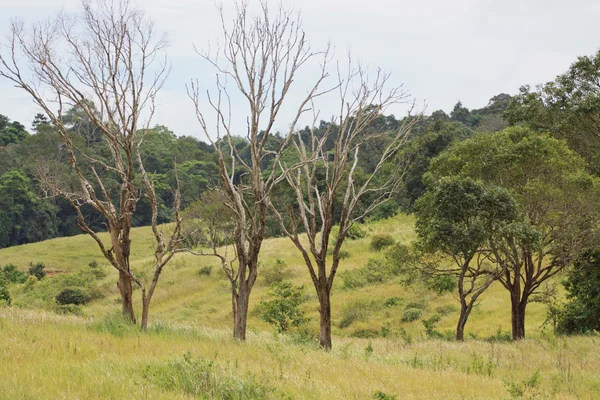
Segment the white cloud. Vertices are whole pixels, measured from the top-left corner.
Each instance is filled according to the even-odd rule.
[[[490,0],[429,0],[421,1],[375,0],[282,0],[285,6],[300,9],[305,29],[313,47],[324,46],[330,39],[340,56],[350,47],[355,55],[371,66],[379,66],[392,73],[395,84],[403,83],[419,101],[427,100],[429,112],[441,108],[449,111],[459,98],[468,108],[478,108],[486,104],[489,98],[501,92],[516,93],[520,85],[544,82],[565,71],[578,55],[594,53],[598,48],[600,5],[597,1],[574,0],[567,3],[560,0],[510,0],[501,2]],[[214,73],[193,53],[192,44],[203,46],[218,39],[220,23],[213,0],[139,0],[139,4],[157,21],[158,28],[168,33],[170,40],[169,54],[173,67],[166,89],[159,98],[160,104],[154,122],[166,125],[179,134],[200,133],[184,86],[192,78],[198,78],[204,88],[214,87]],[[10,16],[21,16],[30,21],[49,16],[60,8],[53,2],[38,0],[0,0],[0,26],[7,26]],[[0,112],[27,125],[37,110],[23,94],[5,82],[0,80]],[[235,102],[234,106],[237,128],[242,131],[245,125],[244,102]],[[282,116],[279,129],[285,129],[292,115],[291,106]],[[78,0],[66,0],[61,3],[69,10],[75,9]],[[297,90],[291,98],[298,99],[303,90]],[[303,76],[296,83],[301,86],[307,79]],[[227,8],[232,1],[224,1]],[[323,117],[332,110],[324,110]]]

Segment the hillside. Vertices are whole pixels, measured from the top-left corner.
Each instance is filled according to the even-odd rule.
[[[13,307],[0,308],[0,329],[3,339],[0,345],[0,392],[4,398],[119,398],[124,389],[134,398],[186,398],[203,393],[210,398],[370,398],[379,392],[404,399],[459,398],[471,399],[508,398],[521,390],[531,398],[594,398],[600,389],[599,361],[594,355],[598,337],[557,338],[540,328],[545,318],[545,307],[534,303],[528,310],[528,340],[514,343],[503,340],[510,326],[509,300],[499,285],[487,292],[466,327],[469,339],[464,343],[427,338],[421,321],[402,322],[403,309],[410,303],[421,303],[425,309],[422,320],[435,313],[444,315],[435,329],[443,333],[452,332],[456,319],[456,301],[452,294],[437,295],[422,288],[407,288],[394,281],[353,290],[344,290],[340,276],[333,295],[334,350],[328,355],[302,335],[280,336],[255,313],[256,305],[267,295],[264,277],[259,279],[251,300],[248,341],[243,345],[230,338],[231,313],[228,281],[219,273],[215,260],[179,254],[163,273],[151,310],[151,331],[145,334],[118,322],[119,299],[114,271],[103,265],[93,242],[84,235],[0,250],[0,259],[24,269],[31,262],[43,261],[52,275],[26,289],[27,284],[12,286]],[[103,296],[82,308],[83,316],[57,316],[52,303],[58,287],[51,284],[86,272],[94,259],[107,274],[96,286]],[[309,302],[304,306],[309,316],[309,331],[318,331],[318,305],[299,255],[286,238],[267,239],[260,264],[267,276],[278,257],[289,267],[288,278],[306,285]],[[404,243],[414,239],[412,216],[399,215],[393,218],[366,225],[367,238],[346,242],[349,257],[343,260],[343,271],[361,267],[369,259],[383,256],[369,248],[371,235],[388,232]],[[140,227],[133,232],[133,267],[142,274],[150,264],[150,231]],[[213,266],[209,275],[198,274],[203,266]]]

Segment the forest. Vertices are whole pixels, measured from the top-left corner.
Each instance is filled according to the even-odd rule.
[[[222,19],[224,44],[216,55],[198,49],[199,59],[211,67],[218,78],[208,94],[193,80],[186,89],[198,121],[196,136],[182,136],[151,120],[170,67],[161,60],[169,52],[153,21],[126,0],[83,2],[77,17],[60,14],[45,28],[14,23],[9,29],[7,51],[0,52],[0,76],[26,93],[39,109],[30,128],[0,113],[0,331],[19,337],[22,321],[52,321],[52,336],[71,335],[78,344],[90,333],[130,352],[143,340],[162,354],[133,367],[114,354],[118,368],[136,368],[134,381],[102,385],[106,393],[92,395],[95,386],[53,387],[51,396],[117,398],[121,387],[152,387],[147,397],[216,398],[403,398],[402,389],[415,383],[389,384],[385,364],[432,376],[409,379],[439,379],[430,393],[414,389],[411,399],[441,396],[446,372],[489,379],[488,390],[473,384],[455,385],[449,398],[512,398],[593,398],[600,393],[600,383],[585,353],[592,354],[600,327],[600,53],[581,56],[552,81],[491,96],[486,106],[469,109],[459,100],[450,112],[411,110],[399,117],[388,110],[414,100],[382,70],[368,70],[349,56],[346,64],[333,61],[332,49],[312,50],[293,12],[263,4],[255,16],[240,2],[232,21]],[[306,393],[289,381],[311,378],[311,367],[301,372],[292,359],[308,361],[314,356],[339,373],[347,359],[354,374],[364,368],[382,368],[379,390],[365,382],[353,392],[340,382],[328,393],[322,380]],[[232,126],[231,93],[245,98],[247,131],[240,134]],[[310,62],[321,69],[300,100],[288,94]],[[33,394],[35,385],[24,385],[19,372],[3,390],[14,398]],[[540,346],[526,352],[547,355],[553,364],[531,355],[532,365],[499,356],[526,351],[513,346]],[[171,344],[181,351],[199,340],[206,347],[160,365]],[[278,366],[280,378],[257,367],[258,353],[263,352]],[[324,95],[340,109],[328,119],[314,109]],[[280,131],[282,104],[296,110]],[[492,343],[489,359],[477,358],[475,347]],[[226,361],[209,358],[213,348],[225,345]],[[0,347],[0,361],[15,357],[15,347]],[[205,308],[192,315],[198,297]],[[310,124],[299,123],[306,114],[314,115]],[[78,351],[96,354],[94,344]],[[69,368],[83,368],[75,356]]]

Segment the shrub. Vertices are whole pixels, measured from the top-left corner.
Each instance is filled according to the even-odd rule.
[[[425,329],[425,332],[428,337],[433,338],[441,338],[443,335],[439,332],[436,330],[436,326],[439,321],[440,321],[441,317],[437,314],[433,314],[427,319],[425,319],[421,321]]]
[[[300,310],[300,306],[306,301],[304,294],[304,285],[300,286],[295,286],[291,283],[282,282],[273,282],[269,288],[269,295],[272,299],[268,301],[260,301],[261,316],[264,321],[276,326],[279,333],[286,333],[292,327],[297,327],[309,321],[305,316],[304,312]]]
[[[252,375],[243,375],[235,374],[217,367],[214,362],[203,359],[193,359],[187,351],[182,358],[160,365],[148,365],[144,374],[144,378],[161,388],[168,391],[181,391],[196,398],[209,399],[225,399],[230,400],[237,399],[252,400],[279,397],[274,395],[275,389],[266,383],[259,381]]]
[[[397,400],[397,396],[393,395],[387,394],[381,391],[378,391],[374,393],[373,398],[375,400]]]
[[[387,282],[393,275],[390,270],[388,264],[381,260],[370,258],[362,268],[349,271],[344,271],[341,275],[344,289],[354,289],[366,286],[370,284],[374,284]]]
[[[6,264],[2,270],[2,274],[7,281],[11,283],[16,283],[23,284],[27,279],[27,273],[18,270],[16,266],[11,264]]]
[[[269,265],[263,268],[260,274],[265,284],[269,286],[275,283],[280,283],[287,279],[292,278],[292,271],[287,265],[284,260],[277,258],[274,264]]]
[[[200,276],[210,276],[212,271],[212,266],[204,266],[200,268],[197,273]]]
[[[350,240],[357,240],[363,238],[367,236],[367,233],[365,229],[359,224],[355,223],[356,224],[351,225],[347,232],[346,233],[346,237]]]
[[[97,261],[95,260],[91,261],[88,265],[90,268],[94,269],[98,267],[99,265]]]
[[[370,245],[370,248],[375,251],[381,251],[381,250],[394,244],[395,242],[392,236],[388,234],[380,234],[372,237]]]
[[[372,313],[372,312],[377,310],[381,307],[381,303],[374,301],[357,300],[346,304],[342,310],[342,317],[338,325],[341,329],[348,327],[354,322],[358,320],[363,321],[367,319]]]
[[[352,338],[353,337],[360,338],[368,338],[370,339],[379,337],[380,332],[376,330],[370,329],[358,329],[351,333]]]
[[[435,308],[435,312],[441,316],[445,316],[458,311],[458,307],[457,307],[453,305],[447,305],[443,306],[439,306]]]
[[[426,288],[430,290],[435,292],[440,295],[446,292],[451,292],[455,290],[457,286],[456,277],[445,275],[434,275],[427,280],[425,284]]]
[[[10,294],[8,290],[8,284],[6,280],[2,277],[0,275],[0,302],[3,302],[10,306],[11,304],[11,298]]]
[[[65,315],[74,315],[83,316],[83,313],[81,309],[78,305],[72,304],[67,304],[63,305],[57,305],[55,309],[55,310],[58,314]]]
[[[339,258],[343,260],[344,259],[346,259],[350,257],[350,253],[348,251],[340,249],[339,254]]]
[[[384,306],[390,308],[399,305],[402,300],[400,297],[393,297],[386,299],[384,302]]]
[[[401,317],[402,322],[411,322],[420,319],[423,314],[423,310],[418,308],[406,308],[404,312],[402,318]]]
[[[85,304],[88,300],[87,296],[81,289],[75,288],[66,288],[61,290],[59,294],[55,297],[56,301],[59,305],[78,305]]]
[[[29,275],[34,276],[39,280],[43,279],[46,275],[46,272],[44,271],[45,267],[44,263],[38,262],[30,265],[29,271]]]
[[[91,328],[99,332],[104,333],[108,333],[116,337],[120,337],[139,332],[136,328],[136,326],[132,324],[122,312],[114,312],[106,314],[104,318],[100,321],[91,325]]]

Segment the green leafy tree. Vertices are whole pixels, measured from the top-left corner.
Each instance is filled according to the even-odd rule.
[[[518,339],[525,337],[525,312],[530,299],[540,292],[542,284],[566,268],[580,255],[594,246],[597,240],[598,202],[598,180],[585,172],[585,161],[568,148],[565,142],[523,127],[513,127],[492,135],[478,135],[471,139],[455,144],[448,150],[432,161],[426,180],[431,185],[447,177],[466,176],[508,189],[519,206],[518,223],[511,224],[509,230],[492,243],[495,262],[506,266],[506,272],[498,279],[510,294],[513,338]]]
[[[564,74],[557,76],[555,80],[546,83],[532,88],[528,85],[521,87],[518,95],[512,98],[505,114],[506,119],[512,124],[524,123],[537,130],[549,132],[556,137],[565,139],[571,147],[591,163],[592,170],[598,175],[600,172],[600,49],[595,55],[579,57]]]
[[[440,253],[445,256],[440,263],[432,262],[425,257],[424,276],[453,276],[457,281],[458,296],[461,308],[456,331],[456,340],[464,341],[464,329],[471,312],[478,299],[492,283],[505,273],[506,266],[493,263],[493,254],[490,250],[490,244],[497,240],[507,226],[515,220],[517,213],[517,205],[507,190],[467,178],[458,177],[442,180],[424,194],[415,204],[416,226],[420,247],[427,253]],[[451,262],[451,266],[443,265]]]
[[[568,301],[564,308],[560,311],[558,321],[557,328],[558,332],[571,334],[588,332],[593,331],[600,331],[600,251],[592,251],[580,257],[574,264],[574,267],[568,271],[567,279],[563,283],[567,292],[567,297]]]

